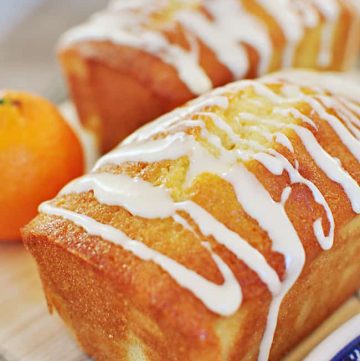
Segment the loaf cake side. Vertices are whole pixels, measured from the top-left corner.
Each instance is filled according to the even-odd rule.
[[[104,151],[108,150],[138,127],[188,100],[213,88],[237,79],[252,78],[273,70],[291,66],[327,70],[341,70],[350,68],[355,62],[359,50],[360,12],[355,0],[330,0],[326,2],[311,1],[305,2],[289,1],[286,5],[282,2],[272,0],[160,1],[156,0],[135,2],[115,1],[107,9],[91,18],[88,22],[67,32],[61,40],[59,54],[72,96],[84,125],[97,133]]]
[[[136,132],[120,146],[101,159],[91,173],[69,184],[58,197],[40,208],[41,214],[23,230],[25,244],[37,261],[49,305],[55,308],[74,332],[85,351],[98,360],[267,360],[278,360],[331,313],[359,287],[360,221],[360,199],[359,130],[360,102],[356,98],[357,86],[327,75],[281,73],[261,81],[244,81],[232,84],[190,103]]]

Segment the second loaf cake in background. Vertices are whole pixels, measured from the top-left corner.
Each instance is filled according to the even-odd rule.
[[[89,21],[69,31],[63,36],[60,46],[60,58],[69,83],[71,93],[82,121],[86,127],[97,132],[103,151],[108,150],[138,127],[192,98],[211,89],[236,79],[251,78],[284,67],[290,66],[337,70],[347,69],[354,63],[358,50],[360,29],[359,20],[359,2],[354,0],[132,0],[113,0],[106,10],[93,16]]]

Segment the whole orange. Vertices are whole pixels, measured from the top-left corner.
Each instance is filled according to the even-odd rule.
[[[38,206],[41,202],[54,197],[57,193],[67,182],[83,173],[84,167],[84,159],[82,147],[77,137],[58,111],[55,106],[43,98],[22,92],[6,91],[0,93],[0,240],[20,240],[20,233],[19,229],[36,215]]]

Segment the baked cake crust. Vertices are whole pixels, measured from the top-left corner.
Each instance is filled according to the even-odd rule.
[[[360,222],[359,195],[360,168],[358,148],[360,103],[356,98],[356,86],[333,75],[320,75],[304,72],[283,72],[262,80],[234,83],[173,112],[137,132],[115,150],[102,158],[90,174],[72,183],[54,200],[42,206],[40,215],[23,230],[24,242],[37,261],[49,306],[56,309],[75,334],[83,349],[97,360],[246,360],[265,359],[278,360],[317,326],[359,287]],[[208,285],[207,280],[216,288],[226,284],[232,291],[227,299],[225,286],[212,293],[201,293]],[[165,214],[168,199],[176,208],[176,214]],[[286,218],[293,225],[295,232],[280,233],[287,227]],[[192,282],[186,284],[189,270],[196,272],[189,277]],[[230,167],[231,157],[236,152],[237,159]],[[163,255],[176,262],[166,264]],[[274,307],[278,298],[280,302],[279,312]],[[266,340],[270,341],[271,351],[266,349]],[[185,266],[187,271],[183,273],[178,265]],[[250,193],[252,202],[244,201]],[[169,147],[178,140],[180,145]],[[192,147],[186,154],[188,142]],[[268,195],[259,203],[262,194]],[[141,245],[149,247],[146,253]],[[98,236],[106,233],[110,238]],[[166,191],[170,198],[160,193]]]

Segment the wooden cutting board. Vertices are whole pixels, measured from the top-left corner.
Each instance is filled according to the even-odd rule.
[[[21,244],[0,244],[0,361],[90,361],[81,351],[68,333],[65,327],[57,316],[50,316],[43,296],[34,261],[26,251]],[[298,361],[303,359],[306,354],[328,334],[346,320],[360,312],[360,302],[358,298],[353,297],[296,349],[287,357],[286,361]]]

